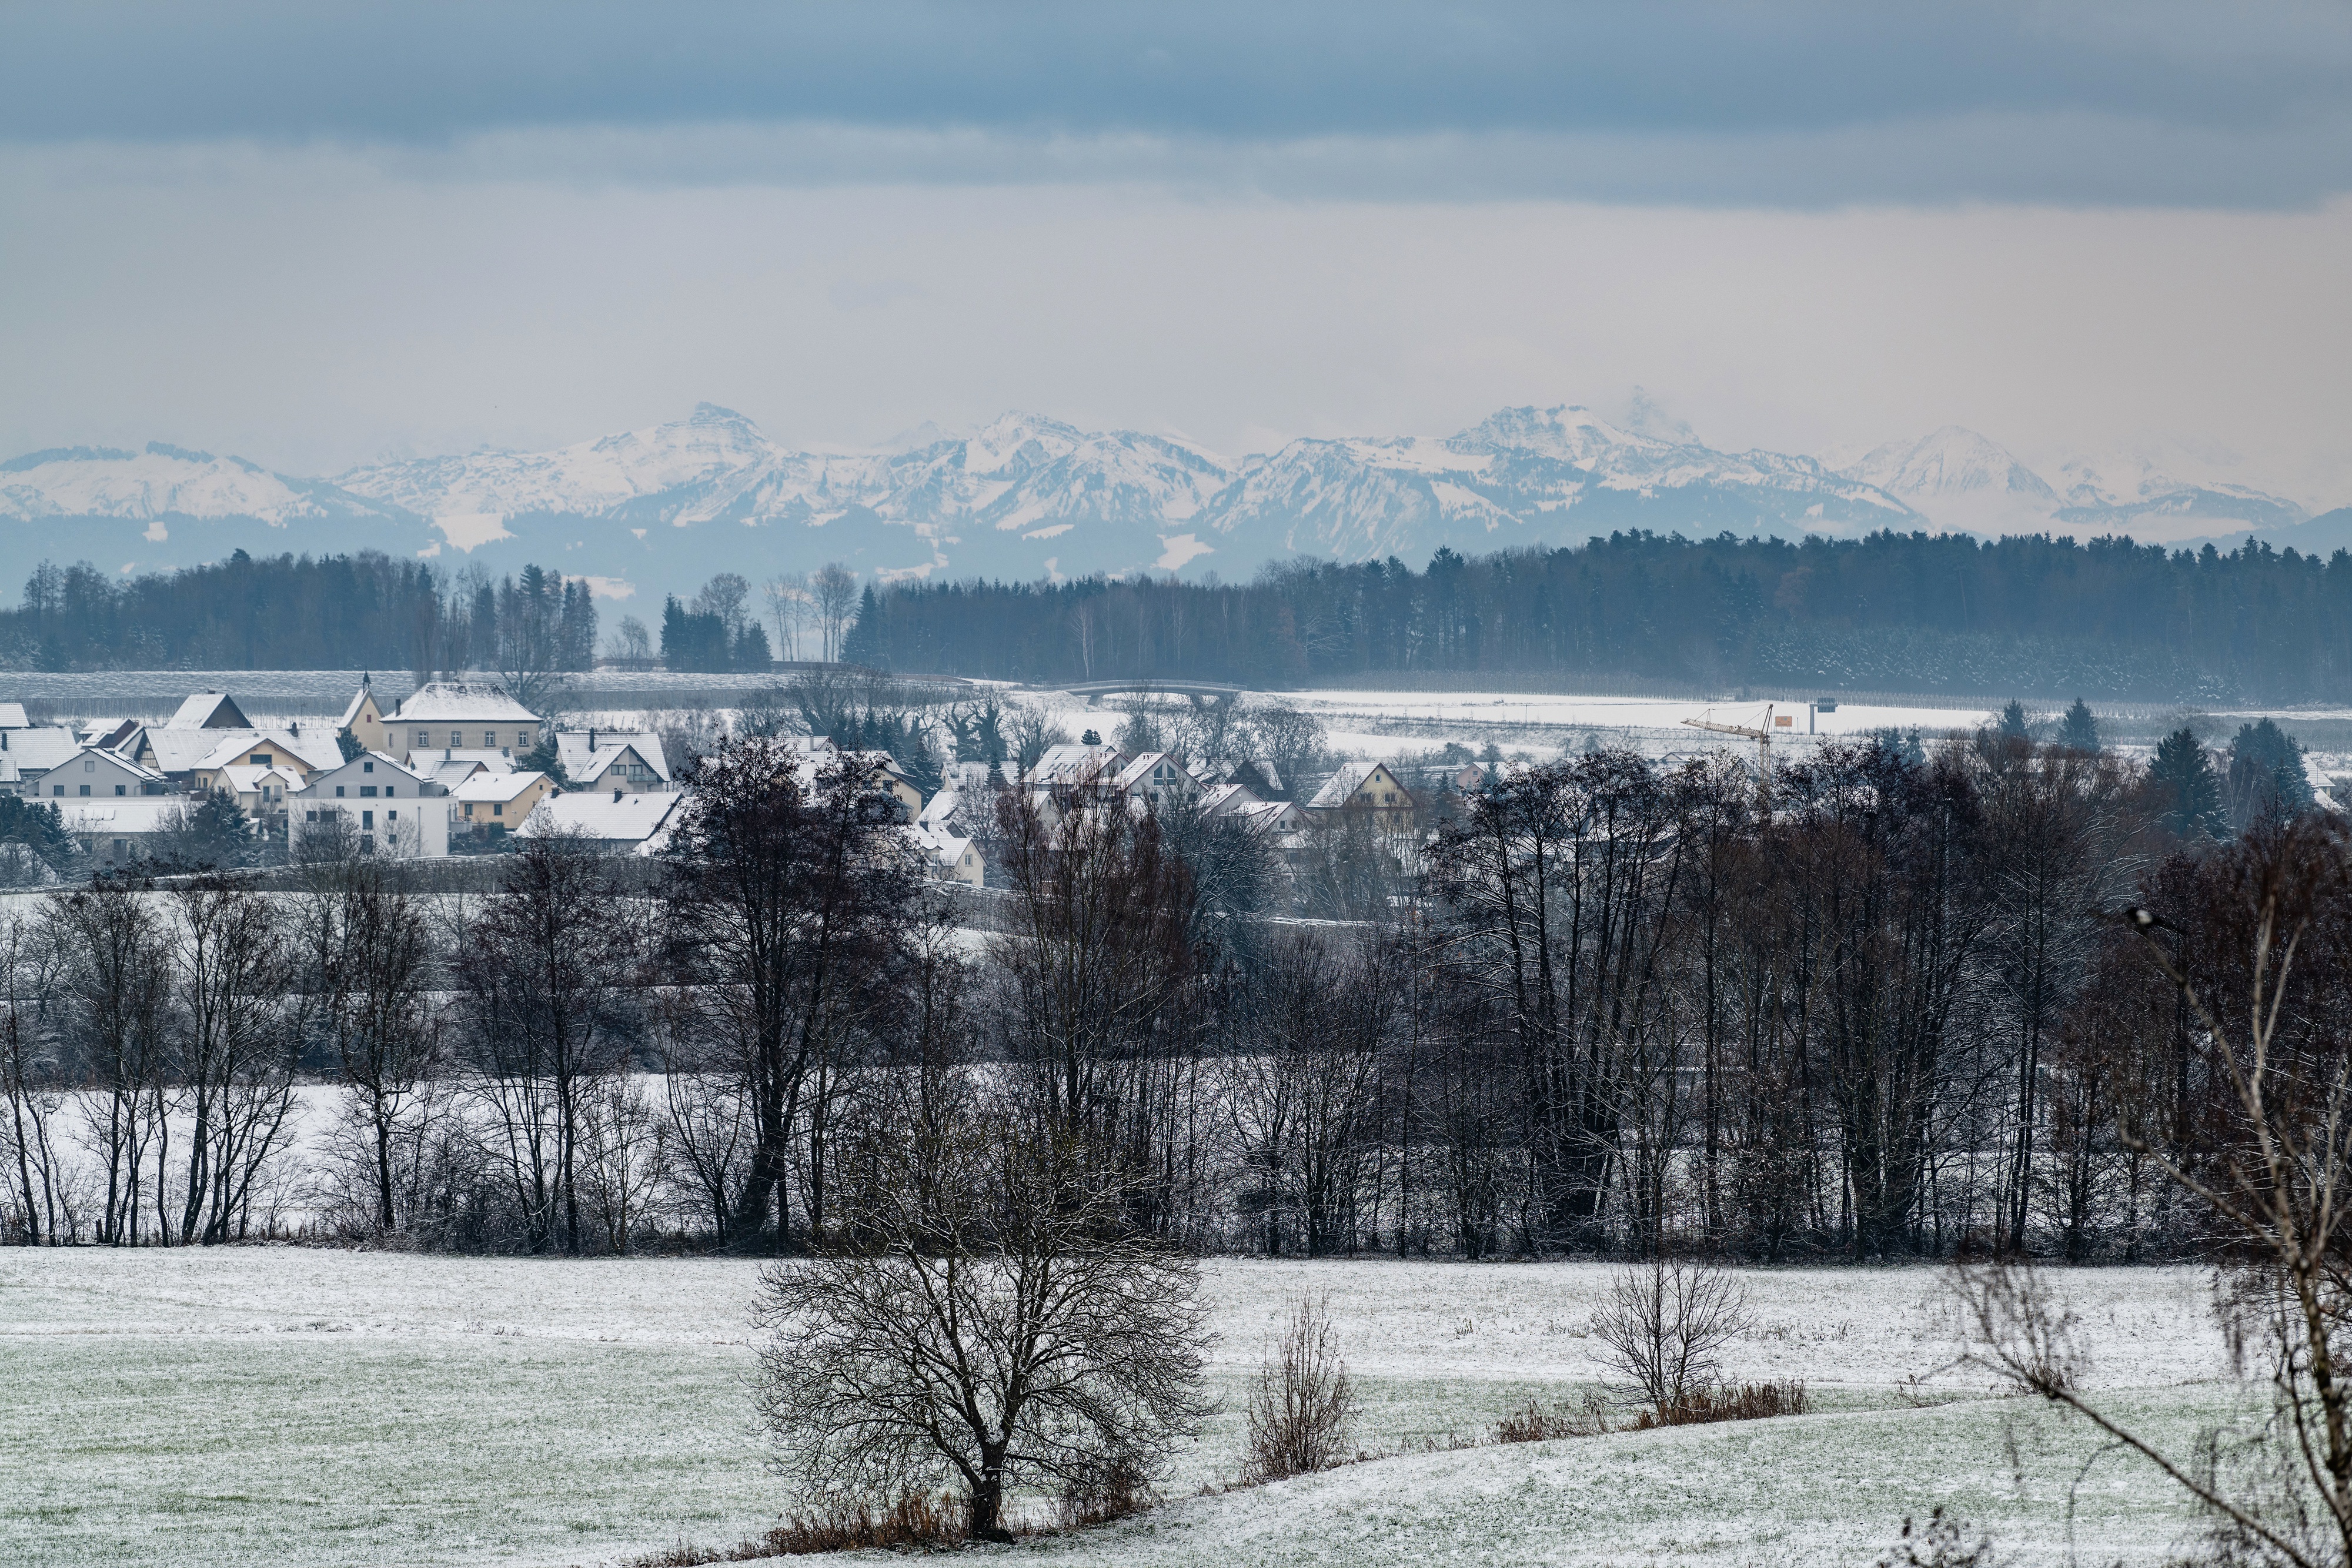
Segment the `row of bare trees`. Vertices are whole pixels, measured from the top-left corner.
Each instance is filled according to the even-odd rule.
[[[364,860],[307,866],[297,892],[261,894],[215,881],[156,894],[109,885],[53,894],[2,930],[9,1231],[20,1240],[218,1241],[277,1223],[474,1249],[581,1252],[677,1241],[795,1250],[839,1233],[858,1139],[951,1013],[970,1064],[1045,1124],[1115,1164],[1136,1225],[1184,1246],[1324,1255],[1371,1249],[1475,1256],[1570,1249],[1875,1258],[1980,1250],[2143,1258],[2194,1243],[2195,1227],[2155,1162],[2211,1146],[2214,1082],[2198,1064],[2195,1019],[2101,911],[2158,907],[2186,973],[2228,945],[2217,876],[2239,844],[2169,837],[2160,788],[2116,758],[1988,735],[1918,756],[1880,743],[1832,746],[1759,787],[1727,758],[1664,766],[1612,751],[1501,775],[1424,843],[1359,821],[1328,832],[1363,885],[1346,920],[1264,918],[1265,846],[1178,807],[1155,815],[1002,796],[992,847],[1005,885],[979,903],[945,904],[904,854],[896,808],[849,776],[810,779],[790,745],[749,736],[708,758],[669,857],[614,860],[557,838],[526,845],[489,894],[416,894]]]

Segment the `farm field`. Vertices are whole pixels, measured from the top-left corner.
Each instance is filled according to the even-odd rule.
[[[1,1563],[49,1565],[609,1563],[680,1542],[722,1544],[756,1533],[790,1504],[747,1417],[753,1263],[709,1260],[489,1260],[258,1247],[191,1252],[12,1251],[0,1256]],[[1212,1373],[1227,1410],[1178,1461],[1161,1510],[1110,1530],[1009,1548],[1009,1556],[1068,1563],[1871,1563],[1905,1518],[1943,1503],[1995,1534],[2008,1562],[2066,1562],[2069,1523],[2081,1561],[2158,1563],[2199,1523],[2150,1469],[2098,1449],[2087,1429],[2020,1401],[1984,1398],[1979,1378],[1948,1369],[1958,1329],[1931,1270],[1769,1270],[1748,1275],[1757,1326],[1726,1358],[1734,1377],[1804,1377],[1820,1413],[1806,1417],[1531,1445],[1419,1451],[1253,1491],[1193,1496],[1236,1471],[1241,1405],[1265,1333],[1301,1292],[1325,1294],[1364,1398],[1366,1446],[1401,1450],[1480,1434],[1513,1406],[1574,1395],[1600,1375],[1584,1327],[1612,1270],[1601,1265],[1223,1261],[1206,1267],[1220,1335]],[[2070,1272],[2063,1283],[2096,1348],[2089,1379],[2116,1405],[2180,1444],[2241,1408],[2197,1274],[2179,1270]]]

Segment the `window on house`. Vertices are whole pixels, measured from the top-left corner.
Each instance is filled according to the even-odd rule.
[[[65,793],[65,787],[61,784],[53,787],[53,795],[62,797]]]
[[[419,729],[415,732],[415,744],[421,747],[430,747],[429,730]]]
[[[386,797],[390,797],[395,794],[396,786],[390,784],[383,786],[383,793]]]
[[[249,763],[253,765],[265,766],[272,766],[273,759],[270,754],[263,753],[257,753],[249,756]]]
[[[503,802],[492,802],[493,816],[503,816]]]
[[[371,830],[374,827],[374,812],[371,810],[365,810],[362,813],[363,828]]]
[[[467,802],[463,805],[463,814],[468,818],[472,818],[475,812],[474,803]]]
[[[91,786],[85,784],[79,787],[79,795],[84,797],[90,796],[92,792]]]
[[[346,790],[345,787],[338,785],[335,789],[336,798],[344,798],[346,794]]]
[[[362,762],[362,768],[363,772],[372,774],[373,769],[373,765],[372,760],[367,760]]]
[[[464,743],[461,731],[454,729],[449,732],[449,745],[453,747],[462,747]]]
[[[316,809],[306,810],[304,821],[314,823],[320,820],[320,813]]]
[[[113,841],[112,855],[116,858],[127,858],[128,844],[126,840],[118,838]]]
[[[114,787],[114,794],[119,797],[127,796],[127,786],[119,784]]]
[[[527,750],[530,748],[533,743],[530,731],[518,731],[516,742],[517,746]]]
[[[484,731],[484,747],[495,747],[498,744],[495,731]]]
[[[96,768],[95,758],[84,758],[83,767],[85,772],[94,772]]]
[[[374,798],[376,794],[376,787],[373,785],[363,785],[360,787],[362,798]]]

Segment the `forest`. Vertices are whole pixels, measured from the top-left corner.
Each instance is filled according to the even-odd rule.
[[[588,583],[534,567],[497,582],[479,570],[450,574],[422,561],[399,561],[373,551],[348,556],[252,557],[240,549],[223,562],[119,579],[83,561],[63,569],[45,562],[28,580],[18,609],[0,612],[0,659],[19,669],[407,669],[423,679],[436,674],[487,669],[523,679],[552,670],[587,670],[597,653],[597,615]]]
[[[1728,756],[1663,765],[1627,751],[1496,768],[1424,836],[1345,814],[1287,861],[1257,834],[1177,802],[1146,813],[1004,790],[989,815],[990,893],[950,897],[901,853],[898,812],[851,772],[810,779],[787,740],[746,734],[699,758],[684,827],[658,863],[534,839],[508,858],[489,893],[418,893],[372,860],[307,864],[290,893],[201,876],[151,893],[126,878],[61,889],[1,920],[0,1232],[19,1242],[185,1243],[280,1234],[482,1252],[803,1251],[844,1242],[842,1192],[901,1141],[920,1086],[950,1074],[1008,1125],[1045,1129],[1102,1166],[1140,1232],[1197,1250],[1471,1257],[1696,1251],[1766,1260],[1949,1257],[1966,1250],[2134,1261],[2196,1253],[2207,1231],[2162,1169],[2198,1170],[2239,1148],[2224,1058],[2156,957],[2228,1006],[2272,936],[2295,944],[2275,986],[2281,1059],[2339,1071],[2352,1009],[2346,834],[2246,736],[2223,768],[2183,733],[2153,763],[1990,729],[1919,749],[1887,737],[1836,743],[1761,781]],[[306,1114],[331,1130],[299,1163],[289,1152]]]
[[[1713,688],[1753,683],[1801,688],[2166,701],[2336,702],[2352,698],[2352,553],[2326,559],[2252,542],[2235,551],[2173,551],[2125,539],[2000,538],[1884,532],[1855,541],[1669,538],[1631,531],[1569,549],[1514,550],[1470,559],[1444,549],[1421,571],[1398,559],[1355,564],[1296,560],[1269,565],[1245,583],[1088,580],[1063,583],[900,582],[875,591],[843,645],[846,660],[902,671],[1059,683],[1111,677],[1209,680],[1274,688],[1387,674],[1532,674]]]

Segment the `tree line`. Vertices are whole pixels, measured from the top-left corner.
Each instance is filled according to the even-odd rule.
[[[845,657],[898,670],[1053,682],[1108,678],[1200,679],[1276,687],[1383,673],[1538,674],[1704,685],[1754,683],[1837,689],[2086,694],[2105,699],[2337,701],[2352,695],[2352,553],[2322,559],[2252,541],[2233,552],[2171,550],[2128,540],[1877,533],[1861,540],[1689,539],[1634,530],[1570,548],[1515,549],[1470,559],[1443,549],[1420,571],[1401,561],[1276,563],[1244,583],[1094,579],[1065,583],[898,582],[875,591],[848,636]]]
[[[2225,996],[2241,959],[2242,883],[2293,822],[2308,856],[2344,853],[2332,821],[2236,766],[2174,776],[2102,753],[1990,730],[1916,749],[1885,737],[1834,744],[1761,781],[1727,756],[1666,765],[1619,751],[1492,771],[1424,841],[1350,815],[1287,862],[1259,836],[1178,803],[1143,814],[1002,792],[988,833],[997,894],[951,903],[907,855],[898,809],[852,772],[810,779],[787,742],[747,734],[706,757],[671,853],[656,865],[553,837],[520,846],[488,895],[420,895],[365,860],[303,867],[301,892],[270,894],[205,879],[164,894],[120,881],[58,892],[0,930],[8,1232],[20,1240],[218,1241],[287,1225],[461,1249],[573,1253],[662,1244],[793,1251],[842,1241],[859,1174],[904,1139],[920,1086],[936,1082],[1093,1161],[1135,1230],[1185,1248],[1481,1257],[1594,1250],[1880,1259],[1981,1249],[2137,1260],[2194,1249],[2202,1233],[2150,1162],[2195,1165],[2233,1137],[2205,1041],[2113,911],[2158,911],[2179,968]],[[2352,905],[2315,908],[2287,1027],[2323,1053],[2345,1028],[2335,945],[2352,946]],[[324,1151],[289,1155],[299,1092],[332,1105]],[[1277,915],[1303,880],[1320,920]]]
[[[453,573],[427,561],[400,561],[375,551],[315,558],[293,554],[255,558],[241,549],[221,562],[121,579],[83,561],[62,569],[46,561],[29,577],[18,609],[0,612],[0,655],[15,667],[55,671],[119,668],[410,669],[420,680],[476,668],[527,684],[551,672],[590,669],[596,654],[597,614],[589,583],[533,566],[498,580],[477,566]]]

